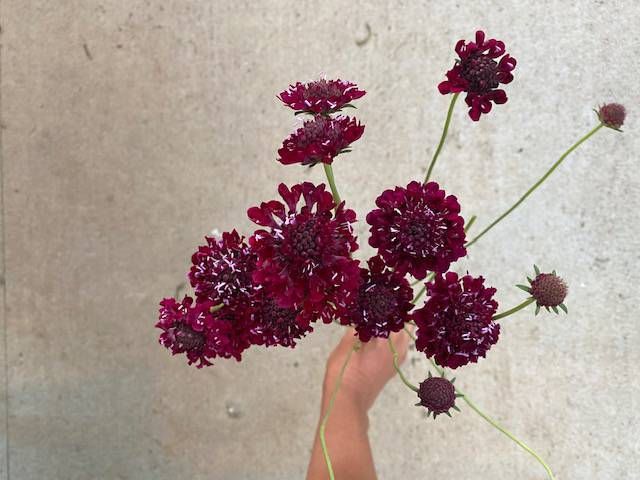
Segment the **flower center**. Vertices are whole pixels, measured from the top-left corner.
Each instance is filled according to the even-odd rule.
[[[334,97],[339,97],[342,93],[340,88],[336,84],[328,82],[324,79],[312,82],[308,84],[303,92],[303,98],[307,100],[328,99]]]
[[[317,243],[319,230],[317,223],[314,218],[301,224],[294,226],[291,233],[292,246],[294,251],[297,255],[305,258],[306,259],[317,259],[320,255],[320,249]]]
[[[266,299],[262,307],[263,321],[267,327],[278,329],[288,330],[290,327],[295,325],[296,312],[292,309],[284,308],[279,307],[272,299]]]
[[[298,139],[299,145],[304,148],[312,144],[319,142],[325,143],[328,142],[334,142],[341,137],[341,130],[334,125],[330,119],[319,116],[313,120],[305,122],[303,128],[302,132]]]
[[[494,88],[498,88],[499,82],[497,77],[498,69],[498,63],[486,55],[473,55],[461,61],[462,77],[469,82],[469,91],[476,93],[485,93]]]
[[[380,285],[374,285],[364,289],[361,293],[361,303],[363,310],[370,321],[386,321],[390,315],[392,315],[397,308],[397,302],[393,293],[388,287]]]
[[[179,348],[186,351],[202,348],[205,343],[205,337],[202,333],[194,331],[192,328],[185,324],[182,323],[177,325],[175,331],[175,337]]]
[[[406,218],[398,222],[397,233],[397,239],[404,253],[422,257],[436,254],[439,249],[443,247],[443,241],[439,226],[441,222],[436,218],[431,218],[428,211],[418,215],[411,214],[410,218]]]

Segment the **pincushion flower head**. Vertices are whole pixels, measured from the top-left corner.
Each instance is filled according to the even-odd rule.
[[[462,39],[455,45],[455,50],[459,57],[452,69],[446,73],[447,79],[439,84],[438,89],[443,94],[466,92],[465,101],[470,108],[469,115],[472,120],[478,121],[481,115],[490,112],[492,108],[492,103],[501,104],[507,102],[507,96],[504,90],[499,88],[500,84],[509,84],[513,79],[512,72],[516,65],[516,60],[505,52],[505,43],[499,40],[485,38],[485,32],[478,30],[474,41],[466,42]]]
[[[310,82],[305,84],[298,82],[294,85],[290,85],[289,89],[281,92],[278,96],[285,104],[296,111],[317,114],[325,114],[335,112],[349,105],[351,101],[355,100],[364,96],[366,92],[358,89],[357,85],[348,81],[319,79],[321,80]]]
[[[302,338],[307,334],[313,331],[312,327],[308,325],[302,325],[297,321],[300,310],[296,309],[278,306],[274,299],[267,294],[264,289],[260,289],[255,294],[251,300],[250,314],[254,330],[252,331],[260,338],[259,343],[268,347],[278,345],[286,347],[295,347],[297,340]]]
[[[485,357],[487,351],[498,341],[500,326],[492,320],[498,305],[493,299],[496,289],[484,287],[483,277],[474,278],[468,275],[461,278],[454,272],[449,272],[444,275],[437,275],[432,283],[427,284],[427,293],[429,297],[424,306],[412,314],[418,328],[416,344],[417,350],[424,352],[428,358],[433,357],[436,363],[443,367],[455,368],[477,361],[479,357]]]
[[[536,275],[534,279],[527,277],[530,286],[522,285],[516,285],[531,295],[531,301],[535,301],[536,305],[536,316],[543,306],[548,312],[551,308],[556,314],[559,313],[558,308],[562,309],[566,313],[568,313],[568,309],[564,303],[564,301],[568,293],[568,287],[566,283],[562,278],[558,276],[555,270],[549,273],[541,273],[537,265],[534,265],[534,270]]]
[[[344,208],[343,202],[336,207],[332,195],[326,191],[324,184],[316,185],[306,182],[290,187],[280,183],[279,192],[285,203],[274,200],[249,209],[248,216],[253,222],[267,228],[257,230],[249,240],[251,247],[257,256],[257,264],[253,276],[254,281],[266,289],[267,294],[272,295],[279,307],[301,309],[300,319],[303,325],[319,318],[328,323],[352,301],[359,285],[359,273],[358,262],[349,256],[358,248],[352,226],[356,219],[355,211]]]
[[[361,280],[357,299],[349,309],[345,317],[355,329],[359,338],[363,342],[367,342],[373,337],[388,337],[390,333],[400,331],[409,319],[409,312],[413,306],[411,302],[413,295],[413,291],[404,276],[386,267],[382,259],[376,256],[367,261],[369,269],[360,268]]]
[[[601,106],[597,112],[598,117],[602,124],[615,130],[620,130],[624,122],[626,115],[626,110],[624,106],[618,103],[609,103]]]
[[[207,245],[200,246],[192,256],[192,265],[189,275],[190,282],[199,301],[209,301],[215,304],[223,303],[227,305],[237,301],[245,301],[253,293],[252,274],[255,267],[255,257],[241,236],[234,230],[222,234],[221,238],[206,237]]]
[[[460,410],[455,404],[455,400],[457,396],[453,382],[443,377],[433,377],[429,371],[428,378],[419,384],[418,393],[419,402],[415,406],[421,406],[427,409],[427,415],[432,414],[434,419],[439,415],[443,413],[451,417],[450,411],[452,408],[458,411]]]
[[[414,181],[405,188],[401,187],[384,191],[376,200],[377,209],[370,212],[366,217],[367,223],[371,226],[369,244],[375,248],[388,266],[401,274],[409,273],[418,279],[424,279],[428,271],[443,272],[449,269],[450,264],[466,254],[465,243],[464,221],[460,214],[460,206],[455,196],[447,196],[435,182],[424,184]]]
[[[337,155],[346,151],[347,147],[361,137],[364,131],[364,126],[349,117],[339,116],[335,118],[318,115],[311,120],[305,121],[302,127],[295,132],[283,142],[283,146],[278,150],[279,160],[282,164],[290,164],[299,163],[303,165],[313,166],[319,163],[331,164]]]

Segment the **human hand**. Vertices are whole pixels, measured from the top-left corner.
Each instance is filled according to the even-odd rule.
[[[393,364],[393,356],[388,343],[388,339],[374,338],[368,342],[360,345],[359,349],[353,353],[344,374],[340,391],[343,395],[347,395],[362,408],[365,412],[369,410],[386,384],[396,373]],[[349,328],[337,346],[330,355],[327,364],[324,385],[325,399],[329,396],[335,387],[341,369],[348,354],[354,347],[358,341],[353,328]],[[391,340],[398,354],[398,362],[402,363],[406,358],[409,342],[409,337],[405,331],[391,333]]]

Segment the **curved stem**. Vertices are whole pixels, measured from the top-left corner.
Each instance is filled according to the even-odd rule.
[[[513,211],[547,179],[563,161],[566,157],[597,132],[605,125],[600,123],[574,144],[566,151],[562,155],[542,177],[531,187],[527,191],[517,202],[495,220],[472,240],[466,244],[467,248],[476,242],[490,230]]]
[[[555,478],[552,471],[545,461],[533,450],[494,420],[482,411],[465,395],[461,394],[463,399],[467,405],[492,426],[504,434],[537,460],[544,468],[550,480],[555,480]]]
[[[464,227],[464,232],[467,233],[468,233],[469,230],[473,225],[477,219],[477,215],[473,215],[467,222]]]
[[[508,316],[519,311],[520,310],[526,307],[535,301],[535,298],[531,297],[523,302],[522,303],[511,309],[496,315],[493,318],[494,321]]]
[[[459,93],[454,93],[451,99],[448,111],[443,130],[439,143],[431,161],[425,178],[424,183],[428,182],[437,159],[442,149],[446,139],[454,108],[457,98],[458,100]]]
[[[456,393],[461,396],[467,405],[490,424],[512,440],[518,445],[533,456],[545,469],[551,480],[556,480],[550,468],[538,454],[511,433],[505,429],[494,420],[486,414],[469,399],[467,395],[455,386]],[[442,376],[445,371],[440,367],[430,358],[429,361],[436,371]],[[405,326],[405,330],[415,342],[416,337]]]
[[[422,297],[426,290],[426,283],[432,281],[435,276],[435,272],[433,272],[427,276],[424,281],[425,283],[414,297],[411,303],[415,305],[418,300]]]
[[[327,410],[321,422],[319,430],[320,441],[324,459],[328,470],[330,479],[335,480],[334,474],[329,454],[326,443],[325,434],[326,425],[334,405],[337,394],[341,386],[343,376],[352,354],[355,351],[359,348],[359,342],[356,342],[353,348],[348,353],[342,366],[335,386],[330,398]]]
[[[403,383],[409,388],[415,392],[417,392],[418,388],[408,381],[401,370],[398,363],[398,353],[395,348],[392,341],[391,337],[388,337],[389,346],[393,356],[393,364],[395,369]]]
[[[324,169],[329,184],[336,206],[341,203],[341,198],[337,189],[333,172],[332,166],[329,164],[323,163]]]

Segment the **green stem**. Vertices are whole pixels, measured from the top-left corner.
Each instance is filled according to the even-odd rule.
[[[341,203],[341,198],[338,191],[336,186],[335,181],[333,170],[331,165],[324,163],[324,170],[329,184],[336,206]]]
[[[446,139],[454,108],[457,98],[458,100],[459,93],[454,93],[451,99],[449,107],[442,134],[439,143],[428,168],[424,183],[428,182],[437,159],[442,149]]]
[[[531,297],[523,302],[522,303],[511,309],[496,315],[493,318],[494,321],[508,316],[519,311],[520,310],[526,307],[535,301],[535,298]]]
[[[476,242],[490,230],[513,211],[547,179],[563,161],[566,157],[579,147],[583,143],[601,129],[604,125],[600,123],[574,144],[566,151],[562,155],[542,177],[512,206],[495,220],[472,240],[465,245],[469,247]]]
[[[411,303],[415,305],[418,300],[422,297],[426,290],[426,283],[432,281],[435,276],[435,272],[433,272],[427,276],[424,281],[425,283],[415,296],[412,301]]]
[[[320,424],[319,433],[322,451],[329,474],[330,480],[335,480],[335,478],[328,450],[326,443],[325,434],[326,425],[334,405],[337,394],[341,386],[342,380],[347,366],[353,352],[359,348],[359,342],[357,342],[347,355],[339,373],[339,375],[329,401],[326,412]]]
[[[389,346],[393,356],[393,364],[395,369],[403,383],[409,388],[415,392],[417,392],[418,388],[408,381],[401,370],[398,363],[398,353],[395,348],[392,341],[391,337],[388,337]]]
[[[458,395],[461,396],[467,405],[491,425],[512,440],[523,449],[529,453],[545,468],[550,480],[556,480],[550,468],[538,454],[511,433],[505,429],[473,403],[466,394],[456,387],[455,390]],[[430,358],[429,360],[431,364],[438,373],[441,377],[445,371],[440,367]],[[415,342],[416,337],[405,326],[405,330]]]
[[[550,480],[555,480],[555,478],[552,471],[545,461],[533,450],[511,433],[482,411],[465,395],[459,392],[462,396],[462,398],[469,407],[473,410],[481,417],[491,425],[512,440],[524,450],[535,458],[544,468]]]
[[[477,215],[473,215],[468,221],[464,227],[465,234],[466,232],[467,234],[469,230],[473,225],[477,219]]]

